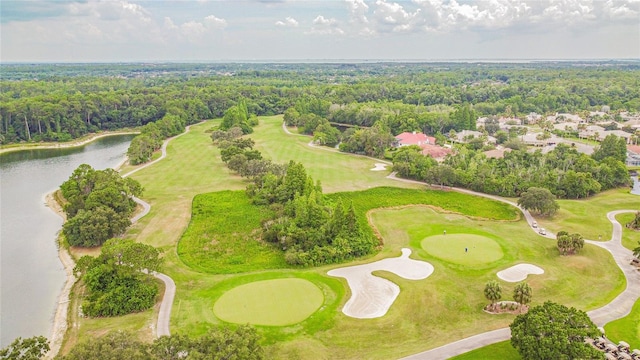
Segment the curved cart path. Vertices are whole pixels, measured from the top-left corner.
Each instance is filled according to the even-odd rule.
[[[621,245],[622,228],[615,218],[617,214],[628,212],[634,212],[638,210],[616,210],[608,213],[607,217],[613,224],[612,239],[606,242],[585,240],[589,243],[604,248],[611,253],[616,263],[625,275],[627,286],[621,294],[608,304],[600,308],[587,312],[593,322],[600,326],[625,316],[629,314],[633,305],[640,297],[640,272],[630,265],[632,257],[632,252]],[[509,328],[502,328],[476,335],[433,349],[403,358],[414,360],[420,359],[431,360],[447,359],[497,342],[508,340],[511,336]],[[450,190],[491,199],[512,205],[521,211],[533,232],[538,230],[532,226],[535,219],[528,211],[520,207],[516,203],[498,196],[476,192],[471,190],[451,187],[446,188]],[[435,187],[428,183],[412,180],[399,178],[392,172],[388,178],[403,182],[419,184]],[[551,239],[555,239],[554,234],[539,235]],[[286,134],[297,135],[289,132],[283,121],[283,128]],[[326,148],[330,151],[336,150]]]
[[[165,274],[155,272],[151,274],[165,283],[165,288],[158,315],[157,323],[155,329],[156,337],[166,336],[170,336],[170,326],[169,328],[170,317],[176,290],[175,281]],[[165,158],[167,154],[167,146],[170,141],[187,133],[190,129],[191,125],[186,127],[184,132],[175,136],[165,140],[161,148],[161,156],[157,159],[151,162],[145,164],[121,176],[126,177],[138,171],[154,164]],[[149,213],[151,205],[141,199],[134,197],[134,201],[143,207],[143,211],[133,217],[131,221],[134,223]]]

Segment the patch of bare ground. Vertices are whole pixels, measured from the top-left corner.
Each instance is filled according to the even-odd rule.
[[[484,311],[490,314],[520,314],[527,313],[529,308],[527,305],[522,305],[514,301],[501,301],[495,303],[486,305],[483,310]]]

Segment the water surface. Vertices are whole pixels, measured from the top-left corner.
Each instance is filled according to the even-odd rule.
[[[101,138],[83,147],[59,149],[32,149],[8,153],[0,155],[0,347],[8,346],[15,337],[49,336],[59,293],[65,283],[65,273],[57,254],[56,235],[61,228],[62,219],[45,206],[44,199],[46,194],[58,188],[80,164],[86,163],[98,170],[117,166],[124,160],[126,151],[133,135],[119,135]]]

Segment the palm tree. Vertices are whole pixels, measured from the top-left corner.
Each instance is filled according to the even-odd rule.
[[[487,299],[491,302],[492,308],[496,301],[500,300],[501,296],[501,292],[502,290],[501,286],[497,281],[493,280],[492,280],[485,285],[484,294]]]
[[[521,310],[523,305],[530,303],[532,295],[532,290],[530,286],[526,282],[522,282],[517,284],[514,289],[513,297],[516,302],[520,304]]]
[[[636,258],[640,259],[640,246],[639,246],[633,249],[633,254]],[[640,241],[637,243],[640,245]]]

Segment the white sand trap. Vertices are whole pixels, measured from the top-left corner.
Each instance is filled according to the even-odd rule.
[[[501,279],[508,282],[518,282],[526,279],[529,274],[535,274],[537,275],[545,273],[543,269],[537,266],[530,264],[518,264],[497,273],[497,276]]]
[[[379,163],[374,163],[375,167],[369,170],[374,171],[382,171],[386,170],[386,168],[387,164]]]
[[[327,275],[346,278],[351,289],[352,295],[343,308],[343,313],[348,316],[361,319],[370,318],[375,318],[384,316],[399,294],[401,289],[394,283],[388,280],[371,275],[373,271],[383,270],[391,272],[406,279],[413,280],[425,279],[433,273],[434,268],[430,263],[422,261],[410,259],[411,250],[403,247],[401,256],[397,258],[389,258],[366,264],[340,268],[329,271]]]

